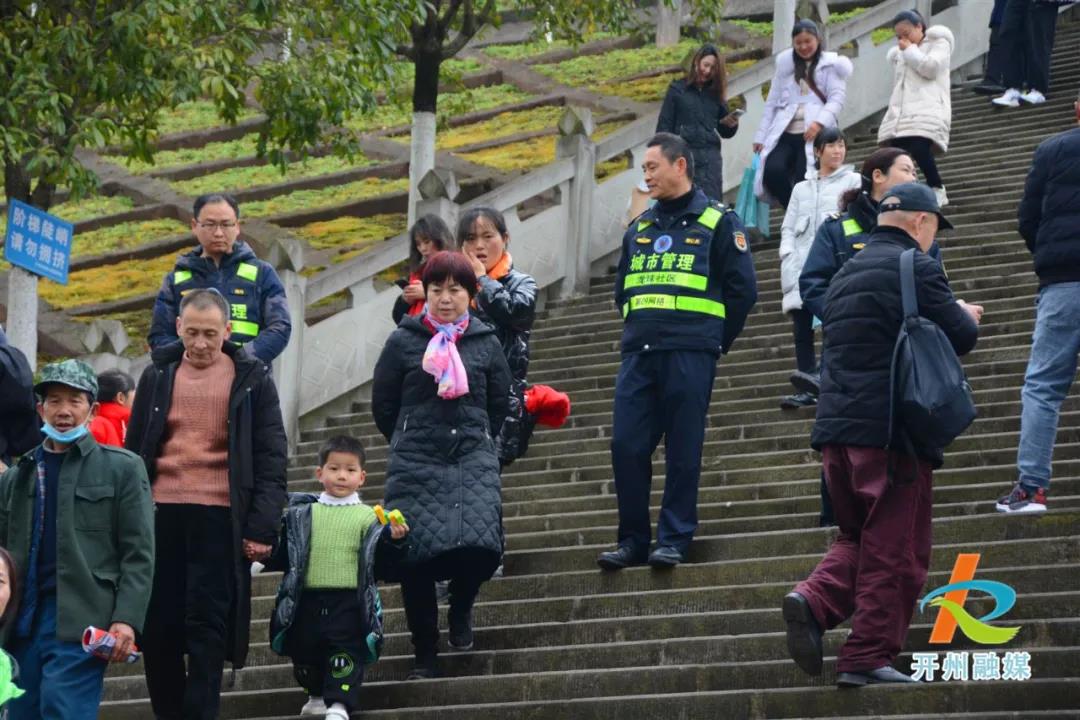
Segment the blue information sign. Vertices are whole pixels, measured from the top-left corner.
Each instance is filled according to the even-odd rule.
[[[12,200],[9,206],[4,248],[4,256],[7,261],[40,276],[45,277],[61,284],[67,284],[73,229],[73,225],[54,216],[17,200]]]

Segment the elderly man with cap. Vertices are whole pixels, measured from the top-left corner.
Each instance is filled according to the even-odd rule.
[[[97,716],[107,662],[83,651],[80,640],[88,625],[111,631],[117,639],[111,661],[123,662],[134,646],[135,633],[141,631],[151,589],[154,565],[153,511],[149,484],[142,460],[124,449],[99,445],[88,431],[98,389],[94,370],[80,361],[69,360],[44,366],[36,391],[45,440],[0,477],[0,541],[13,555],[17,577],[9,584],[22,590],[17,616],[0,629],[0,637],[21,668],[19,683],[26,693],[10,703],[11,720],[94,720]]]
[[[820,402],[810,444],[822,452],[824,470],[840,533],[812,574],[783,599],[789,652],[800,668],[813,675],[822,673],[822,632],[851,618],[851,633],[837,656],[837,682],[842,688],[913,680],[891,666],[904,643],[916,600],[926,580],[931,546],[932,469],[943,464],[943,447],[920,447],[904,437],[902,427],[889,436],[891,358],[903,318],[899,265],[901,253],[916,247],[914,269],[919,315],[938,324],[959,356],[974,349],[983,308],[955,299],[940,264],[926,255],[938,230],[953,227],[942,215],[933,191],[923,184],[907,183],[890,189],[880,203],[878,223],[863,250],[845,264],[830,283],[823,315],[824,347]]]

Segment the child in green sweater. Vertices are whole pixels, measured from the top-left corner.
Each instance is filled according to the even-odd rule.
[[[270,645],[275,652],[292,658],[295,678],[310,696],[300,715],[322,715],[333,720],[347,720],[350,712],[359,709],[359,692],[363,677],[363,666],[377,660],[382,644],[382,611],[375,577],[405,549],[404,540],[410,528],[404,523],[382,524],[371,507],[362,503],[356,491],[365,483],[363,446],[356,438],[341,436],[328,440],[320,450],[316,476],[325,490],[319,495],[291,493],[278,546],[266,565],[268,570],[285,570],[270,627]]]

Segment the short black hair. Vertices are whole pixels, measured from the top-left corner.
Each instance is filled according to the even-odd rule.
[[[131,375],[118,369],[111,369],[103,372],[97,376],[98,386],[98,402],[113,402],[119,393],[129,393],[135,389],[135,382]]]
[[[844,142],[846,146],[846,139],[842,131],[837,126],[831,126],[823,129],[818,133],[813,142],[813,147],[815,151],[822,151],[826,145],[838,142]],[[815,168],[820,169],[820,159],[815,158]]]
[[[689,144],[681,137],[675,134],[667,132],[660,132],[651,137],[646,144],[646,148],[659,147],[661,153],[669,163],[673,164],[680,158],[686,158],[687,178],[693,181],[694,175],[694,159]]]
[[[484,219],[491,223],[504,238],[509,235],[504,215],[495,208],[487,206],[482,206],[469,209],[462,213],[459,219],[457,231],[458,246],[463,246],[473,232],[473,228],[478,220]]]
[[[463,253],[455,251],[441,251],[433,255],[425,264],[421,278],[426,296],[431,283],[443,283],[452,279],[465,289],[471,299],[478,293],[477,278],[471,262]]]
[[[340,435],[329,438],[320,448],[318,453],[319,467],[325,466],[330,454],[335,452],[349,454],[356,456],[359,459],[362,470],[366,462],[366,455],[365,450],[360,440],[354,437],[345,435]]]
[[[238,202],[232,195],[225,193],[211,193],[201,195],[195,199],[193,206],[193,216],[197,220],[202,209],[207,205],[220,203],[224,202],[232,208],[238,220],[240,216],[240,211]]]
[[[925,18],[915,9],[905,10],[898,13],[893,19],[892,24],[894,26],[902,22],[907,22],[914,26],[921,26],[925,32],[927,25]]]
[[[182,316],[185,309],[190,306],[194,306],[198,310],[204,310],[212,307],[216,308],[221,312],[224,322],[228,323],[230,319],[230,313],[229,306],[222,293],[215,288],[200,288],[189,292],[182,297],[178,311],[178,316]]]

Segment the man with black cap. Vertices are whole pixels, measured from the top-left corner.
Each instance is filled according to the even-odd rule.
[[[889,437],[890,373],[892,355],[903,318],[898,258],[908,248],[917,248],[914,265],[919,314],[940,326],[960,356],[974,349],[982,308],[954,298],[940,264],[926,255],[939,229],[951,229],[930,187],[911,182],[892,188],[881,200],[877,228],[870,234],[866,248],[846,263],[830,284],[823,315],[824,353],[821,396],[810,444],[822,453],[824,470],[840,533],[817,568],[783,600],[783,614],[788,627],[788,651],[801,669],[816,676],[822,670],[822,632],[852,618],[851,633],[837,656],[838,686],[847,687],[912,680],[891,665],[902,648],[916,600],[927,577],[931,543],[931,473],[942,464],[942,448],[912,446],[899,430]],[[891,448],[914,448],[912,455]]]
[[[20,666],[19,686],[27,692],[9,705],[11,720],[62,718],[66,720],[96,720],[107,662],[85,652],[80,644],[84,629],[91,625],[109,631],[117,638],[111,661],[125,662],[134,645],[135,633],[141,631],[151,589],[154,564],[153,510],[148,479],[141,459],[124,449],[99,445],[88,431],[98,389],[95,372],[82,361],[68,360],[44,366],[36,388],[45,440],[0,477],[0,543],[10,551],[19,575],[5,579],[16,603],[15,588],[21,590],[17,615],[0,630],[0,639]]]

